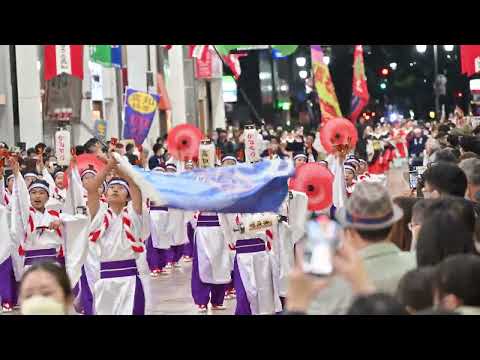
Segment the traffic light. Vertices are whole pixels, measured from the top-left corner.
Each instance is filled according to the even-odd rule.
[[[382,68],[380,74],[381,72],[381,75],[386,77],[387,76],[388,76],[390,72],[388,68]]]
[[[459,92],[455,95],[458,95],[456,96],[460,98],[463,97],[463,93],[461,92]]]

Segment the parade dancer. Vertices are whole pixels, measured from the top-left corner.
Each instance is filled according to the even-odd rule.
[[[187,236],[188,242],[185,244],[183,252],[183,261],[188,262],[192,261],[193,255],[193,240],[195,229],[198,214],[196,212],[188,211],[185,214],[187,221]],[[190,160],[185,162],[184,171],[190,171],[194,169],[194,164],[192,160]]]
[[[17,280],[15,276],[14,265],[14,257],[15,251],[12,240],[10,236],[10,223],[11,193],[13,186],[14,176],[12,173],[7,179],[7,186],[5,189],[4,180],[4,169],[2,165],[0,168],[0,189],[1,193],[0,204],[0,227],[8,230],[4,231],[2,241],[0,241],[0,298],[3,313],[12,311],[14,306],[17,302]]]
[[[93,180],[87,184],[88,198],[87,203],[91,219],[89,243],[98,255],[100,268],[100,275],[94,286],[95,312],[100,315],[143,315],[145,311],[145,295],[143,282],[148,282],[148,266],[145,254],[145,247],[142,241],[142,213],[143,209],[142,196],[139,188],[129,176],[117,166],[118,162],[115,158],[110,158],[106,167]],[[107,209],[100,207],[100,196],[98,190],[108,174],[113,169],[121,177],[115,177],[110,180],[107,186]]]
[[[76,163],[76,156],[73,155],[70,166],[70,182],[62,209],[62,218],[66,218],[67,214],[70,218],[74,217],[76,221],[63,224],[65,231],[65,244],[68,251],[66,255],[66,269],[73,286],[74,301],[75,309],[80,313],[87,315],[94,315],[94,308],[93,289],[95,281],[97,280],[99,271],[97,254],[88,245],[89,232],[88,234],[89,221],[87,203],[88,196],[85,185],[95,177],[96,172],[90,168],[82,172],[83,177],[79,174],[78,167]],[[103,201],[101,206],[106,207],[107,205]],[[103,193],[103,185],[99,193]]]
[[[363,159],[359,159],[359,166],[357,174],[358,181],[364,181],[368,180],[371,176],[368,171],[368,165],[367,161]]]
[[[265,235],[272,237],[272,250],[276,258],[279,265],[279,291],[280,299],[283,309],[285,306],[285,299],[287,291],[288,277],[295,263],[295,248],[297,243],[302,237],[304,233],[305,221],[307,216],[308,198],[305,193],[290,190],[278,213],[279,219],[277,226],[272,226],[272,234],[267,230]]]
[[[306,154],[302,153],[298,153],[294,155],[293,159],[295,166],[296,167],[297,167],[308,162],[308,158]]]
[[[231,280],[231,264],[230,251],[217,213],[204,212],[200,212],[196,224],[193,245],[193,256],[191,286],[192,296],[200,312],[206,312],[210,302],[213,310],[224,310],[223,302],[227,285]]]
[[[400,122],[396,122],[394,127],[392,130],[392,135],[393,139],[396,149],[396,157],[400,159],[402,163],[403,162],[407,159],[408,155],[406,136],[407,136],[407,132],[401,127],[400,126]]]
[[[171,235],[168,231],[169,209],[163,206],[158,206],[154,201],[149,201],[150,229],[150,235],[146,242],[147,256],[147,260],[151,271],[150,275],[153,277],[157,277],[160,275],[164,275],[169,274],[165,269],[167,261],[167,252],[170,247],[171,241]],[[153,169],[152,171],[164,173],[165,171],[165,167],[163,164]]]
[[[228,246],[232,248],[230,250],[231,268],[231,282],[227,286],[225,293],[225,300],[231,300],[236,298],[236,293],[234,283],[234,274],[233,263],[234,265],[235,252],[231,250],[234,248],[234,243]],[[238,159],[234,156],[229,154],[225,154],[221,159],[221,166],[225,167],[230,166],[234,166],[238,164]]]
[[[356,170],[355,168],[352,164],[346,163],[344,165],[345,178],[346,188],[347,197],[350,197],[354,190],[354,189],[356,182]]]
[[[0,204],[5,206],[9,209],[11,209],[11,197],[13,189],[14,178],[14,174],[10,174],[6,179],[6,187],[3,178],[3,171],[0,173],[0,176],[2,176],[2,180],[0,183]],[[3,167],[1,169],[3,170]]]
[[[169,208],[168,226],[167,230],[171,235],[171,243],[170,247],[167,251],[167,262],[166,269],[181,268],[181,264],[179,262],[183,255],[184,245],[188,243],[187,230],[187,222],[191,219],[188,219],[184,210]],[[176,164],[170,163],[166,165],[166,173],[175,173],[177,170]]]
[[[236,315],[259,315],[274,314],[282,311],[279,289],[279,267],[274,254],[271,253],[271,245],[268,241],[264,229],[252,230],[251,224],[273,222],[276,217],[269,213],[264,214],[219,214],[220,223],[226,227],[225,231],[228,235],[229,245],[235,252],[234,267],[234,284],[236,292]]]
[[[66,190],[63,185],[64,172],[60,168],[56,170],[53,176],[48,171],[43,161],[43,156],[39,156],[37,160],[37,170],[41,175],[43,180],[49,184],[49,188],[50,198],[46,205],[46,209],[53,210],[59,212],[65,202]]]
[[[39,261],[55,261],[63,265],[65,264],[63,250],[63,245],[64,241],[61,229],[60,214],[56,211],[46,209],[46,204],[50,196],[49,191],[49,184],[43,180],[36,180],[32,182],[28,188],[23,178],[20,173],[18,161],[11,158],[11,163],[12,169],[15,176],[12,200],[11,222],[12,226],[12,236],[15,242],[18,246],[19,255],[24,259],[23,263],[24,269]]]

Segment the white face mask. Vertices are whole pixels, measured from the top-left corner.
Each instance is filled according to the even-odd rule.
[[[58,302],[51,297],[39,296],[34,296],[22,302],[21,311],[22,315],[66,315],[64,304]]]

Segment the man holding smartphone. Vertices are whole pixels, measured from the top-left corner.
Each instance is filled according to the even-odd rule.
[[[416,267],[416,261],[414,253],[403,252],[395,245],[388,240],[393,224],[402,218],[403,212],[397,205],[393,203],[387,189],[379,183],[363,182],[356,185],[355,191],[347,201],[346,206],[337,210],[336,219],[344,229],[344,242],[353,247],[363,260],[366,271],[374,287],[379,291],[394,295],[400,278],[407,272]],[[309,310],[310,314],[345,314],[354,297],[354,293],[349,283],[342,277],[335,275],[337,269],[334,269],[334,274],[330,279],[328,287],[323,290],[315,300]]]

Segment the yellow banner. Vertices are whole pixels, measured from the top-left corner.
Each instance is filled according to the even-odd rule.
[[[324,55],[320,45],[311,45],[311,52],[314,82],[320,101],[320,106],[322,114],[322,118],[323,122],[328,121],[328,119],[335,117],[341,117],[342,115],[334,87],[328,67],[323,60]]]

